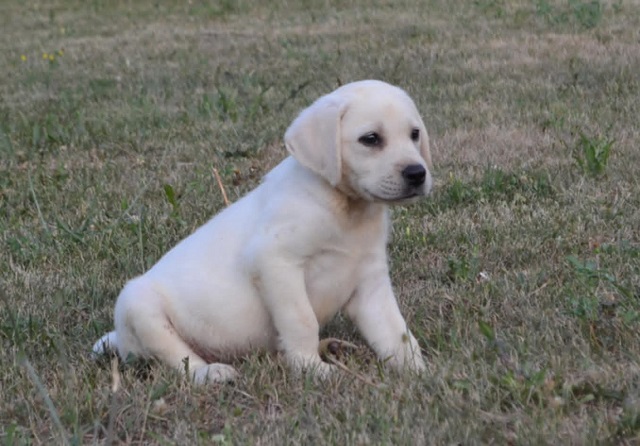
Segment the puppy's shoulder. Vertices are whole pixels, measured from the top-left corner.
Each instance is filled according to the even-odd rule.
[[[262,198],[277,207],[291,208],[295,206],[302,210],[311,211],[316,208],[322,208],[324,203],[332,195],[332,188],[322,178],[305,168],[292,157],[288,157],[279,164],[266,175],[261,186],[263,190]]]

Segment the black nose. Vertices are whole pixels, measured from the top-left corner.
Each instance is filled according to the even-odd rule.
[[[425,183],[426,173],[426,169],[422,165],[418,164],[414,164],[406,167],[402,172],[402,176],[407,182],[409,186],[416,187],[420,186]]]

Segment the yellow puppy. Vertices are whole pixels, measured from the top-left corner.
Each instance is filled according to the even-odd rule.
[[[390,283],[386,247],[389,230],[388,205],[410,202],[429,193],[432,185],[428,136],[422,120],[412,100],[403,90],[380,81],[367,80],[348,84],[317,100],[297,117],[285,134],[285,143],[290,155],[271,171],[256,189],[224,210],[176,246],[145,274],[130,281],[120,293],[115,306],[115,330],[102,337],[92,348],[96,354],[117,350],[120,356],[154,357],[184,372],[186,363],[195,383],[231,380],[238,374],[229,362],[252,351],[281,351],[294,371],[307,370],[325,378],[335,367],[323,362],[318,354],[319,328],[341,310],[352,320],[378,356],[394,367],[419,371],[425,368],[418,343],[409,331],[400,312]]]

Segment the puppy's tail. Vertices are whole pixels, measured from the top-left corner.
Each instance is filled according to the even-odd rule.
[[[108,355],[112,355],[117,353],[117,335],[115,331],[111,331],[103,336],[93,345],[92,350],[91,357],[94,359],[98,359],[103,356]]]

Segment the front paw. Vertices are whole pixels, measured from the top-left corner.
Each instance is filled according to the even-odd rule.
[[[421,352],[420,346],[414,336],[410,334],[402,334],[400,345],[396,345],[395,352],[396,353],[385,359],[388,359],[387,364],[396,369],[402,371],[410,371],[416,373],[420,373],[426,371],[426,365]]]
[[[406,371],[420,374],[426,370],[426,365],[424,360],[420,354],[412,354],[410,351],[407,355],[399,354],[380,357],[384,364],[400,372],[404,372]]]
[[[286,355],[288,366],[297,375],[310,374],[317,380],[323,381],[328,379],[338,371],[337,367],[326,363],[322,361],[319,355],[307,356],[292,354]]]
[[[211,384],[227,382],[232,382],[236,380],[238,376],[238,373],[235,368],[230,365],[221,363],[212,363],[196,368],[192,373],[192,377],[194,384],[199,385]]]
[[[426,369],[426,365],[424,360],[420,352],[417,352],[410,357],[406,359],[405,364],[405,368],[412,371],[418,373],[423,373]]]

